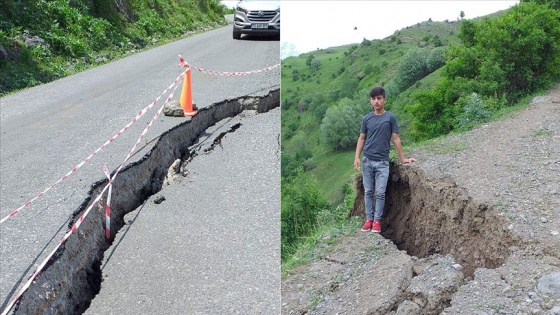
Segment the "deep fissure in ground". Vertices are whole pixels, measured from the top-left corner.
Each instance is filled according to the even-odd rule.
[[[14,310],[14,314],[80,314],[85,312],[100,289],[102,280],[101,265],[104,253],[111,245],[112,240],[108,241],[104,233],[105,214],[104,209],[106,200],[104,198],[84,220],[78,230],[59,249],[33,283],[20,299]],[[124,216],[140,207],[149,197],[160,191],[169,169],[177,159],[188,160],[191,156],[190,148],[209,127],[224,119],[236,116],[246,110],[256,110],[259,114],[280,106],[279,89],[274,89],[264,96],[245,96],[213,104],[200,110],[197,116],[174,127],[161,135],[156,144],[142,159],[126,166],[114,180],[111,204],[112,212],[111,226],[112,238],[124,225]],[[72,226],[84,212],[108,182],[104,179],[93,184],[86,199],[73,214],[68,229]],[[234,125],[229,132],[235,131],[240,125]]]
[[[404,250],[410,255],[422,258],[435,254],[452,255],[458,263],[462,265],[465,277],[473,277],[475,268],[495,268],[503,264],[508,257],[512,246],[521,244],[521,240],[509,231],[504,221],[491,206],[472,200],[467,191],[448,178],[440,179],[432,179],[425,175],[423,171],[411,165],[399,165],[391,164],[390,176],[386,194],[386,203],[382,226],[382,235],[396,244],[399,249]],[[349,215],[365,216],[364,208],[362,180],[359,176],[356,182],[357,194],[353,209]]]

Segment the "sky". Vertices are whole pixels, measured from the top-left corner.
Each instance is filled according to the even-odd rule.
[[[299,1],[281,0],[281,7],[282,22],[281,27],[281,43],[283,50],[293,50],[292,54],[308,52],[320,48],[325,48],[355,43],[359,43],[365,38],[369,40],[386,38],[401,29],[429,19],[433,21],[456,20],[460,17],[460,12],[464,11],[466,20],[486,15],[502,10],[507,9],[520,2],[507,0],[491,1],[461,1],[457,0],[441,1]]]
[[[433,21],[456,20],[460,17],[460,12],[464,11],[466,20],[485,15],[509,8],[520,2],[516,0],[485,0],[411,1],[394,0],[350,1],[321,1],[281,0],[281,58],[319,49],[361,42],[365,38],[369,40],[386,38],[401,29],[429,19]],[[230,7],[236,6],[237,1],[221,1]]]

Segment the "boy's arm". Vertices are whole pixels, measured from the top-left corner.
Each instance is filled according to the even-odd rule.
[[[365,133],[360,133],[359,137],[357,141],[355,157],[354,164],[354,168],[357,170],[359,170],[360,166],[360,155],[363,149],[365,138]]]
[[[403,152],[401,144],[400,138],[398,135],[398,133],[392,133],[392,137],[393,143],[395,146],[400,162],[405,164],[416,161],[416,159],[412,157],[410,158],[405,158]]]

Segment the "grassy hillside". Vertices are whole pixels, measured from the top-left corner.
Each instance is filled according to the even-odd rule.
[[[306,157],[308,173],[316,177],[320,188],[331,203],[339,203],[343,197],[343,188],[354,173],[352,166],[354,153],[352,149],[339,152],[330,150],[321,143],[319,127],[325,111],[344,97],[360,100],[366,111],[369,107],[367,94],[372,86],[384,86],[395,77],[397,66],[404,55],[411,49],[430,51],[438,47],[445,48],[449,45],[458,42],[457,34],[459,23],[433,22],[426,21],[397,31],[391,36],[382,40],[364,41],[360,43],[319,50],[287,58],[282,63],[282,147],[285,154],[297,154]],[[406,141],[407,116],[401,108],[409,96],[419,89],[429,89],[438,78],[438,71],[435,71],[399,95],[389,98],[387,108],[395,112],[403,129],[403,141]],[[322,95],[321,104],[316,105],[311,101],[306,101],[306,97],[316,94]],[[315,69],[306,63],[309,58],[317,58],[321,64]],[[359,132],[359,120],[355,132],[356,140]],[[306,140],[304,146],[300,143],[302,138]],[[313,106],[323,106],[323,109],[317,109]]]
[[[475,20],[463,20],[454,23],[424,21],[397,31],[387,38],[319,50],[284,59],[282,63],[281,99],[282,109],[282,258],[287,264],[296,248],[324,228],[344,222],[348,200],[352,200],[352,179],[356,174],[353,168],[354,153],[362,116],[371,110],[369,103],[369,90],[374,86],[382,86],[386,89],[388,101],[385,107],[397,116],[406,156],[407,146],[452,132],[461,132],[506,112],[529,95],[560,82],[560,10],[528,0],[508,10]],[[390,157],[394,159],[397,153],[391,152]]]
[[[54,80],[112,60],[148,47],[165,43],[202,30],[227,24],[223,16],[227,9],[217,0],[152,0],[148,1],[128,0],[2,0],[0,4],[0,79],[0,96],[13,91]]]

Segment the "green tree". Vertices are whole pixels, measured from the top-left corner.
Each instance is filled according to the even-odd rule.
[[[560,80],[560,23],[560,11],[552,9],[545,5],[528,2],[513,7],[497,18],[478,21],[462,20],[459,36],[464,44],[452,46],[446,55],[448,59],[443,67],[441,79],[437,82],[433,91],[425,91],[413,96],[411,103],[405,106],[406,111],[412,115],[411,122],[413,138],[422,139],[441,135],[458,128],[468,128],[472,122],[485,121],[488,112],[516,102],[521,97]]]
[[[429,73],[433,72],[443,66],[445,62],[445,56],[446,48],[442,47],[437,47],[433,49],[432,49],[429,54],[426,60],[426,66]]]
[[[351,148],[356,144],[362,117],[368,112],[370,108],[361,102],[357,102],[347,97],[339,101],[339,103],[329,108],[326,112],[320,127],[321,135],[321,139],[324,146],[329,149],[338,151]]]
[[[523,3],[532,2],[543,5],[549,5],[551,9],[552,8],[558,10],[560,10],[560,0],[522,0],[519,2]]]
[[[426,49],[412,49],[407,52],[407,54],[400,60],[395,77],[395,83],[397,84],[399,91],[403,91],[414,84],[417,81],[422,78],[429,73],[427,69],[426,63],[427,51]]]
[[[310,63],[311,68],[314,69],[315,73],[318,70],[321,64],[320,60],[316,58],[313,58]]]
[[[504,93],[510,102],[514,102],[522,96],[538,89],[544,87],[560,78],[560,31],[560,11],[550,9],[546,6],[530,2],[515,6],[497,19],[484,19],[478,23],[466,20],[462,21],[459,37],[465,45],[461,47],[453,47],[450,54],[452,60],[447,63],[445,74],[450,78],[460,78],[477,81],[468,83],[473,86],[478,86],[481,90],[472,90],[467,93],[476,92],[489,97],[489,93],[499,96]],[[483,87],[488,82],[498,90],[489,91]]]
[[[308,136],[305,131],[299,130],[293,137],[291,141],[291,152],[293,152],[298,159],[305,160],[313,156],[311,150],[310,152],[310,147],[308,141]]]
[[[466,47],[470,47],[475,45],[476,41],[476,36],[477,28],[475,22],[476,21],[466,20],[462,20],[460,25],[458,37]]]
[[[306,65],[309,67],[311,67],[311,62],[312,64],[313,59],[315,59],[315,56],[312,54],[311,54],[307,56],[306,61]]]

